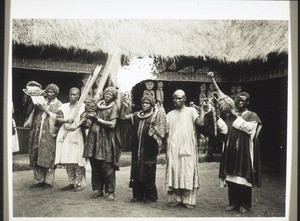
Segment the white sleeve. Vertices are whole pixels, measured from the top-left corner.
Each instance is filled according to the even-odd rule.
[[[217,123],[217,127],[220,131],[220,133],[225,134],[227,134],[228,130],[228,128],[226,124],[223,120],[224,119],[219,118],[216,123]]]
[[[245,121],[243,118],[239,117],[237,117],[237,118],[233,123],[233,127],[246,133],[251,135],[252,140],[256,132],[256,130],[258,123],[254,121],[250,122]]]

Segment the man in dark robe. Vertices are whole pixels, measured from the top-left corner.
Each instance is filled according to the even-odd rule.
[[[230,211],[238,209],[242,214],[251,208],[252,198],[252,189],[254,186],[261,187],[260,170],[260,158],[258,141],[257,137],[261,127],[261,121],[255,112],[249,111],[247,108],[250,98],[249,94],[245,92],[242,92],[237,95],[236,106],[236,110],[230,110],[231,115],[227,118],[228,131],[227,138],[225,142],[224,150],[222,154],[222,158],[220,164],[219,176],[222,180],[222,185],[228,185],[228,190],[229,206],[226,207],[226,211]]]
[[[112,201],[115,199],[116,181],[116,173],[119,169],[119,163],[121,152],[120,135],[116,129],[117,118],[119,117],[119,109],[115,102],[118,95],[117,89],[113,87],[107,87],[103,93],[103,99],[97,105],[97,113],[90,112],[85,116],[92,121],[85,143],[83,157],[90,160],[92,171],[92,189],[98,192],[91,194],[91,198],[104,197],[104,192],[108,194],[106,201]]]
[[[131,202],[144,201],[145,203],[156,202],[158,198],[156,184],[155,185],[156,177],[156,170],[157,158],[159,151],[159,145],[162,141],[164,133],[156,133],[161,130],[157,127],[164,127],[164,125],[157,125],[165,123],[165,127],[166,125],[166,117],[165,113],[158,113],[154,111],[155,99],[151,96],[144,96],[141,101],[142,110],[129,115],[124,116],[124,119],[130,119],[133,127],[133,141],[132,156],[131,171],[130,182],[129,186],[133,189],[133,197]],[[157,120],[159,117],[163,117],[165,121]],[[156,111],[160,111],[159,107]],[[154,121],[160,123],[153,123]],[[163,116],[159,114],[165,114]]]

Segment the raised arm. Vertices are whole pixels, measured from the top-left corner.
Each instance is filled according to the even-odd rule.
[[[205,125],[204,124],[204,114],[205,116],[204,110],[202,106],[200,106],[199,109],[199,115],[196,119],[195,121],[196,125],[201,126]]]

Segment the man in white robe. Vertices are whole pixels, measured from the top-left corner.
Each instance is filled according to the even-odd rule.
[[[70,89],[69,94],[69,98],[70,102],[62,105],[58,114],[57,119],[58,124],[62,125],[59,130],[57,137],[56,151],[55,164],[62,164],[66,166],[66,170],[68,175],[69,184],[61,189],[63,191],[69,190],[73,190],[76,192],[82,190],[81,184],[83,179],[85,176],[85,159],[81,156],[83,155],[84,143],[83,133],[81,127],[84,121],[83,112],[84,114],[84,104],[81,105],[77,114],[73,120],[71,117],[77,106],[80,92],[79,89],[74,87]]]
[[[167,140],[167,157],[166,180],[166,184],[168,192],[168,198],[169,206],[183,205],[185,207],[191,209],[196,205],[196,196],[199,185],[198,156],[198,151],[196,129],[196,125],[202,126],[204,114],[203,109],[200,112],[200,116],[197,112],[195,108],[186,106],[185,103],[186,99],[185,92],[181,90],[176,90],[173,95],[173,100],[175,109],[167,114],[167,120],[169,128],[169,132]]]

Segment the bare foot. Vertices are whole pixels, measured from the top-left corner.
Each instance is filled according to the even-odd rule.
[[[114,201],[115,198],[113,193],[109,193],[108,198],[107,196],[106,201]]]

